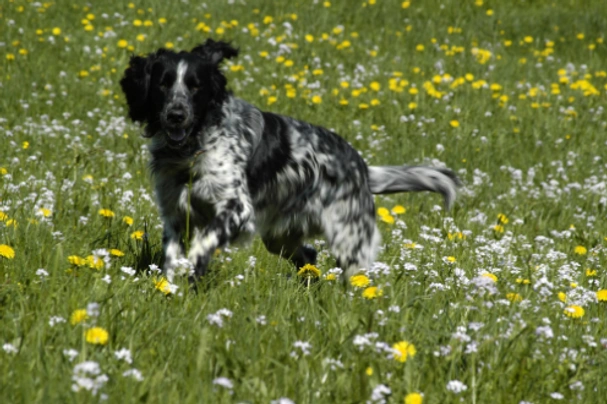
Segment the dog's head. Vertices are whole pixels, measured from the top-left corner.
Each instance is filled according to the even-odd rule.
[[[223,60],[237,56],[238,51],[228,43],[209,39],[205,43],[187,52],[183,51],[178,53],[164,49],[159,50],[146,56],[132,56],[129,64],[120,83],[127,100],[130,118],[134,121],[148,124],[148,131],[151,136],[161,132],[170,147],[178,148],[185,144],[189,135],[201,126],[210,112],[220,108],[227,95],[226,79],[218,67]]]

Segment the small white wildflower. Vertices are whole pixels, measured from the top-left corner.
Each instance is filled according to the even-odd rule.
[[[9,343],[5,343],[4,345],[3,343],[3,349],[6,353],[11,354],[16,354],[18,351],[18,349],[13,345]]]
[[[108,284],[111,284],[111,276],[108,274],[106,274],[102,279],[101,277],[101,281],[102,281]]]
[[[232,381],[229,379],[225,377],[219,377],[215,379],[214,379],[212,383],[215,385],[217,385],[231,390],[234,386]]]
[[[144,380],[144,378],[141,373],[138,369],[132,368],[134,369],[130,369],[122,373],[122,376],[125,377],[131,377],[137,381],[141,381],[140,382]]]
[[[267,320],[265,315],[261,315],[256,318],[256,322],[261,325],[265,325],[267,324]]]
[[[562,400],[564,397],[564,395],[560,393],[556,392],[554,392],[550,394],[551,398],[553,398],[555,400]]]
[[[51,316],[49,319],[49,325],[50,327],[54,327],[55,325],[66,322],[66,319],[62,317],[58,316]]]
[[[49,274],[46,270],[41,268],[36,271],[36,275],[41,277],[41,278],[49,276]]]
[[[460,381],[456,380],[452,380],[447,383],[446,388],[447,390],[452,392],[456,394],[458,394],[467,390],[468,389],[467,385],[466,385]]]
[[[64,349],[63,352],[64,355],[68,358],[70,362],[74,360],[79,354],[79,352],[73,349]]]
[[[290,399],[285,397],[281,397],[280,399],[274,400],[271,401],[271,404],[295,404],[295,402],[294,401]]]
[[[127,267],[123,266],[119,269],[123,272],[130,276],[134,276],[136,274],[136,270],[130,267]]]
[[[383,404],[387,402],[387,397],[391,395],[391,389],[383,384],[379,384],[373,389],[370,400],[368,403],[379,403]]]
[[[86,314],[90,316],[91,317],[98,317],[99,315],[100,306],[99,304],[95,302],[92,302],[88,304],[86,308]]]
[[[114,354],[117,360],[124,360],[127,364],[132,364],[132,358],[130,350],[125,348],[122,348],[122,349],[115,351]]]

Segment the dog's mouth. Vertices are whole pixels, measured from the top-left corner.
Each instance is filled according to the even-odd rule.
[[[177,127],[166,127],[164,130],[166,134],[169,146],[174,148],[178,148],[182,146],[186,143],[189,133],[189,128]]]

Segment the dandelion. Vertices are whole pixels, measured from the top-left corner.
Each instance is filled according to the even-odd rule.
[[[169,281],[165,278],[163,277],[158,280],[153,280],[155,288],[156,289],[167,295],[171,293],[171,285]]]
[[[78,267],[86,265],[86,261],[84,258],[74,255],[70,255],[72,256],[68,256],[68,262],[73,265],[78,266]]]
[[[117,46],[122,49],[127,48],[128,44],[128,41],[122,39],[117,42]]]
[[[90,255],[86,257],[85,261],[88,266],[92,269],[100,270],[100,269],[104,268],[105,264],[103,260],[99,257],[94,255]]]
[[[122,219],[122,222],[128,226],[130,226],[132,225],[134,221],[132,217],[126,216],[125,215]]]
[[[143,240],[144,232],[140,230],[138,230],[131,233],[130,238],[136,240]]]
[[[104,329],[100,327],[94,327],[87,330],[85,336],[86,342],[97,345],[106,345],[108,341],[109,336],[108,332]]]
[[[397,205],[393,207],[391,212],[396,215],[398,215],[406,213],[406,208],[401,205]]]
[[[379,91],[381,88],[381,86],[379,82],[378,82],[375,81],[370,84],[370,88],[374,91]]]
[[[372,287],[368,287],[362,292],[362,297],[369,300],[374,299],[383,295],[383,290],[380,289],[376,286],[370,286]]]
[[[82,322],[87,320],[89,317],[86,309],[78,309],[73,312],[70,317],[70,322],[72,325],[76,325]]]
[[[564,309],[564,314],[569,317],[574,318],[580,318],[584,316],[585,312],[584,308],[580,306],[576,305],[572,305],[567,307]]]
[[[305,36],[305,40],[310,43],[314,41],[314,36],[309,34],[308,34],[306,35]]]
[[[400,362],[404,363],[410,357],[414,357],[417,351],[413,344],[403,340],[394,344],[392,347],[394,352],[394,359]]]
[[[355,275],[350,278],[350,284],[355,287],[360,288],[364,288],[366,287],[370,284],[370,280],[366,275],[362,274],[357,274],[359,275]]]
[[[490,273],[484,273],[480,276],[482,276],[491,280],[494,282],[496,282],[498,281],[498,277],[494,274]]]
[[[109,251],[110,255],[118,257],[121,257],[125,255],[125,253],[120,250],[116,249],[110,249]]]
[[[520,294],[512,292],[513,293],[510,293],[506,294],[506,298],[510,301],[514,303],[522,301],[522,297]]]
[[[584,255],[587,253],[587,249],[583,246],[579,245],[574,248],[574,253],[578,255]]]
[[[321,271],[315,266],[311,264],[307,264],[300,268],[297,274],[298,276],[306,278],[317,278],[321,275]]]
[[[116,214],[112,211],[108,209],[100,209],[98,212],[98,214],[104,217],[109,218],[113,218],[115,215]]]
[[[313,104],[318,104],[322,103],[322,97],[319,95],[314,95],[311,100]]]
[[[410,393],[405,396],[404,400],[404,404],[422,404],[423,402],[423,396],[419,393]]]
[[[458,120],[451,120],[449,123],[451,127],[456,128],[457,128],[461,125],[460,124]]]
[[[558,298],[561,302],[566,303],[567,299],[567,297],[565,293],[563,292],[559,292],[557,295]]]
[[[603,289],[596,292],[596,296],[598,300],[599,301],[603,302],[607,302],[607,290]]]
[[[12,259],[16,256],[15,255],[14,249],[7,245],[3,244],[1,244],[0,247],[0,256],[5,258],[8,259]]]

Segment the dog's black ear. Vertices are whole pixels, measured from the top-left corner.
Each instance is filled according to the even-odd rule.
[[[218,64],[225,59],[229,59],[237,56],[239,52],[236,48],[232,47],[229,43],[222,41],[215,41],[211,39],[207,39],[205,43],[196,47],[192,49],[191,53],[194,53],[204,57],[214,64]]]
[[[147,115],[147,104],[151,67],[152,62],[155,60],[159,52],[147,55],[146,57],[138,56],[133,56],[130,58],[129,65],[125,71],[123,77],[120,82],[121,87],[125,95],[129,109],[129,115],[132,120],[138,122],[144,122]]]

